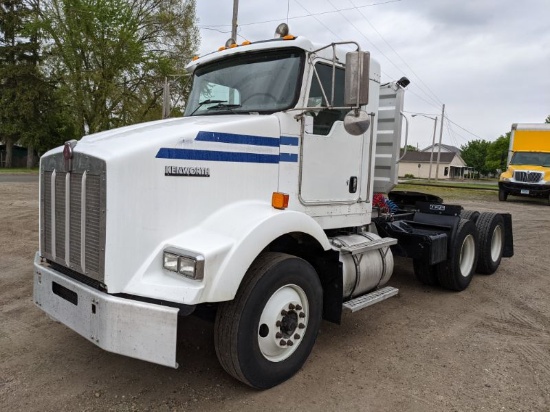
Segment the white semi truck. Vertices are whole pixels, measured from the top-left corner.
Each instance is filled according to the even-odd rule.
[[[458,291],[467,288],[475,272],[494,273],[503,258],[514,254],[510,214],[468,212],[420,193],[390,192],[395,185],[401,140],[403,95],[407,79],[380,85],[380,65],[354,42],[316,45],[281,28],[276,39],[227,47],[189,63],[193,86],[184,116],[89,135],[46,153],[40,161],[40,242],[34,265],[34,301],[43,311],[107,351],[177,368],[176,356],[178,317],[211,309],[215,315],[215,349],[222,367],[235,378],[255,388],[269,388],[287,380],[303,366],[314,344],[322,319],[339,324],[343,310],[353,312],[397,294],[397,289],[386,285],[392,274],[395,255],[411,258],[416,276],[424,283]],[[372,207],[374,193],[389,194],[399,208]]]

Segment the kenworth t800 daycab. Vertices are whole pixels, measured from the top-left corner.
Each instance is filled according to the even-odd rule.
[[[445,205],[432,197],[399,193],[398,207],[373,206],[374,193],[388,194],[395,186],[401,141],[403,95],[407,79],[380,85],[380,65],[353,42],[317,46],[306,39],[282,33],[281,38],[233,47],[197,59],[188,66],[194,81],[184,117],[130,126],[83,137],[45,154],[40,162],[40,244],[34,264],[34,300],[42,310],[105,350],[176,368],[177,319],[204,307],[215,307],[215,350],[224,369],[238,380],[257,388],[269,388],[291,377],[305,362],[315,341],[322,319],[339,323],[344,310],[353,312],[395,295],[399,291],[386,285],[392,274],[395,254],[412,259],[416,276],[423,282],[458,291],[467,288],[475,271],[493,274],[503,258],[513,254],[510,214],[466,212],[459,206]]]

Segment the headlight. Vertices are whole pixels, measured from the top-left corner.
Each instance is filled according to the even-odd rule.
[[[202,280],[204,275],[204,257],[201,255],[193,252],[180,250],[173,248],[167,248],[163,254],[163,267],[167,270],[177,273],[191,279]]]
[[[178,270],[178,255],[171,253],[165,251],[163,257],[163,264],[164,268],[170,271],[177,272]]]

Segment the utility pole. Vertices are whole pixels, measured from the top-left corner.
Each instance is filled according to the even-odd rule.
[[[165,77],[164,85],[163,90],[163,97],[162,102],[163,100],[162,113],[162,119],[165,119],[170,117],[171,108],[170,95],[170,87],[168,79],[168,77]]]
[[[443,104],[442,109],[442,116],[440,128],[440,134],[438,148],[438,153],[436,167],[436,173],[435,180],[437,181],[439,176],[438,175],[440,161],[441,145],[443,129],[444,118],[445,108],[445,104]]]
[[[434,151],[436,134],[437,126],[437,116],[435,117],[431,117],[424,114],[417,113],[412,115],[412,117],[419,116],[425,117],[429,119],[434,120],[434,128],[433,133],[432,144],[430,153],[429,172],[428,177],[428,181],[432,180],[431,179],[432,173],[433,155]],[[417,149],[418,147],[418,142],[417,144]]]
[[[231,37],[235,42],[236,44],[237,40],[237,29],[238,23],[237,25],[238,11],[238,0],[234,0],[233,9],[232,28]]]
[[[437,117],[435,117],[434,120],[434,127],[432,143],[432,149],[430,155],[429,172],[428,181],[432,180],[431,179],[432,173],[433,155],[433,152],[435,144],[435,140],[437,127]]]

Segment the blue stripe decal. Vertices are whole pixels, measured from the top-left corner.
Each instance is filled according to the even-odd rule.
[[[298,160],[298,155],[296,154],[285,153],[281,153],[280,156],[280,161],[283,162],[297,162]]]
[[[198,141],[215,142],[237,144],[246,144],[255,146],[278,147],[279,145],[279,138],[274,138],[261,136],[257,136],[236,134],[213,132],[199,131],[195,140]]]
[[[280,145],[294,146],[298,146],[299,142],[299,139],[296,137],[285,136],[281,136],[280,141]]]
[[[190,160],[217,161],[224,162],[253,163],[279,163],[279,155],[275,155],[237,152],[228,152],[214,151],[181,149],[161,148],[155,158],[171,159]]]

